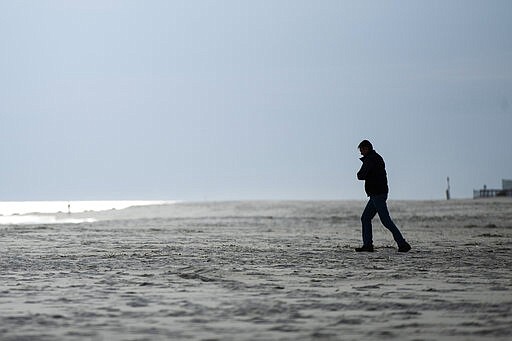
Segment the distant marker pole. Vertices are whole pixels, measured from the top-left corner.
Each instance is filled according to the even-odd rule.
[[[447,179],[447,183],[446,196],[446,200],[450,200],[450,186],[449,182],[450,178],[448,176]]]

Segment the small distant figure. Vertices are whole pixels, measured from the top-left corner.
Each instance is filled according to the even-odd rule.
[[[363,140],[358,147],[362,156],[361,160],[363,164],[357,175],[357,179],[365,181],[365,190],[369,198],[368,202],[361,217],[363,246],[355,249],[358,252],[374,252],[372,229],[372,220],[377,213],[383,225],[390,230],[398,246],[398,252],[407,252],[412,248],[406,241],[397,227],[391,219],[386,203],[389,192],[385,167],[385,163],[382,157],[373,149],[373,145],[367,140]]]
[[[68,214],[71,214],[71,206],[69,202],[68,205]]]

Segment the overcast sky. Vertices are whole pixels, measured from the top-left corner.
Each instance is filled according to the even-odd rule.
[[[369,139],[386,161],[392,199],[443,199],[449,175],[453,197],[471,197],[473,188],[501,188],[501,178],[512,178],[512,1],[343,1],[339,0],[127,1],[92,0],[76,1],[0,1],[0,200],[174,199],[187,200],[266,199],[365,199],[363,184],[355,179],[360,164],[357,146],[362,139]]]

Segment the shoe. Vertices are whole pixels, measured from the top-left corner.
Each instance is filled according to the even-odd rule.
[[[364,245],[361,247],[355,248],[355,251],[358,252],[374,252],[374,248],[373,245]]]
[[[398,247],[398,252],[407,252],[411,250],[411,246],[406,242],[405,242]]]

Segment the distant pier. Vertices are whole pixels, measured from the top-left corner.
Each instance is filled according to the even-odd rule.
[[[479,198],[502,197],[512,197],[512,190],[494,189],[482,189],[478,190],[474,190],[473,193],[473,197],[474,199]]]
[[[508,180],[504,179],[502,181],[502,189],[488,189],[486,185],[484,185],[483,189],[475,190],[473,192],[473,197],[474,199],[481,198],[504,197],[512,197],[512,180]]]

